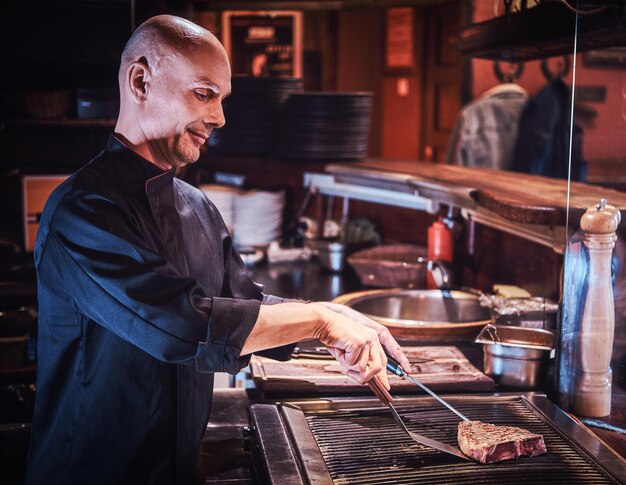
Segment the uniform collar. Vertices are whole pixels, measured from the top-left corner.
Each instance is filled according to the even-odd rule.
[[[143,181],[146,193],[150,193],[171,183],[175,175],[175,168],[168,170],[163,170],[139,155],[125,145],[112,133],[108,139],[106,149],[110,152],[128,162],[130,166],[135,168]]]

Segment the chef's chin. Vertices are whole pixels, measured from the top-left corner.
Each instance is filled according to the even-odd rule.
[[[202,152],[202,151],[206,149],[206,145],[197,148],[195,147],[192,149],[187,149],[178,153],[176,159],[174,166],[178,167],[182,167],[187,165],[192,164],[198,161]]]

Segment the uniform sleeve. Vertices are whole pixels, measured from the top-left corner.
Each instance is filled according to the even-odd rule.
[[[193,279],[182,275],[160,255],[151,250],[144,241],[139,230],[122,210],[106,198],[91,194],[84,194],[79,197],[68,197],[59,204],[47,234],[40,235],[46,241],[38,264],[41,285],[62,282],[62,286],[51,290],[62,294],[78,312],[91,319],[160,360],[177,364],[194,365],[198,371],[222,371],[234,373],[247,364],[250,357],[239,357],[242,347],[258,316],[260,301],[256,299],[246,299],[209,297]]]
[[[296,302],[303,303],[306,301],[293,299],[287,299],[272,295],[263,294],[258,286],[251,280],[247,269],[236,249],[230,245],[232,240],[228,237],[228,242],[229,246],[224,248],[224,253],[227,255],[225,265],[226,270],[225,275],[225,286],[222,291],[222,294],[229,294],[236,298],[249,298],[251,293],[258,294],[262,301],[262,305],[271,305],[289,302]],[[294,343],[278,347],[257,352],[255,354],[281,361],[290,360],[293,350],[298,343]]]

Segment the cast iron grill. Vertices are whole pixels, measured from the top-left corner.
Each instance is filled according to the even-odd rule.
[[[295,457],[298,481],[281,477],[282,483],[385,484],[517,484],[521,483],[544,484],[596,484],[619,483],[626,479],[626,464],[608,450],[594,437],[542,396],[531,396],[530,400],[518,397],[494,396],[490,397],[451,399],[459,410],[469,418],[499,425],[519,426],[544,436],[549,454],[536,457],[486,465],[464,461],[418,444],[403,433],[386,408],[378,407],[376,403],[345,399],[339,402],[323,403],[306,402],[283,405],[280,411],[290,444],[284,448]],[[456,435],[459,418],[427,399],[396,399],[397,410],[410,430],[451,445],[457,445]],[[274,434],[272,446],[266,444],[266,450],[278,445]],[[282,462],[281,473],[286,473],[287,466]],[[273,483],[281,483],[274,476]],[[257,418],[256,428],[261,424]]]
[[[528,483],[573,484],[595,484],[614,483],[601,470],[521,402],[511,402],[503,404],[486,404],[478,409],[474,406],[457,406],[468,418],[494,424],[519,426],[544,437],[549,453],[535,458],[485,465],[462,461],[416,443],[403,433],[387,411],[367,411],[323,412],[307,415],[306,419],[319,446],[330,474],[336,484],[401,483],[438,484],[449,483],[496,483],[500,484],[519,483],[522,479]],[[455,415],[433,406],[418,411],[398,409],[409,429],[418,433],[451,445],[457,445],[456,431],[459,420]]]

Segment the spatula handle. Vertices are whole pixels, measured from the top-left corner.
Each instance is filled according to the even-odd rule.
[[[387,364],[386,366],[387,370],[398,376],[402,377],[406,376],[406,373],[397,360],[391,356],[388,352],[385,352],[387,356]]]
[[[371,380],[367,382],[368,385],[376,395],[383,404],[387,405],[393,401],[393,398],[385,388],[383,384],[380,381],[376,375]]]

